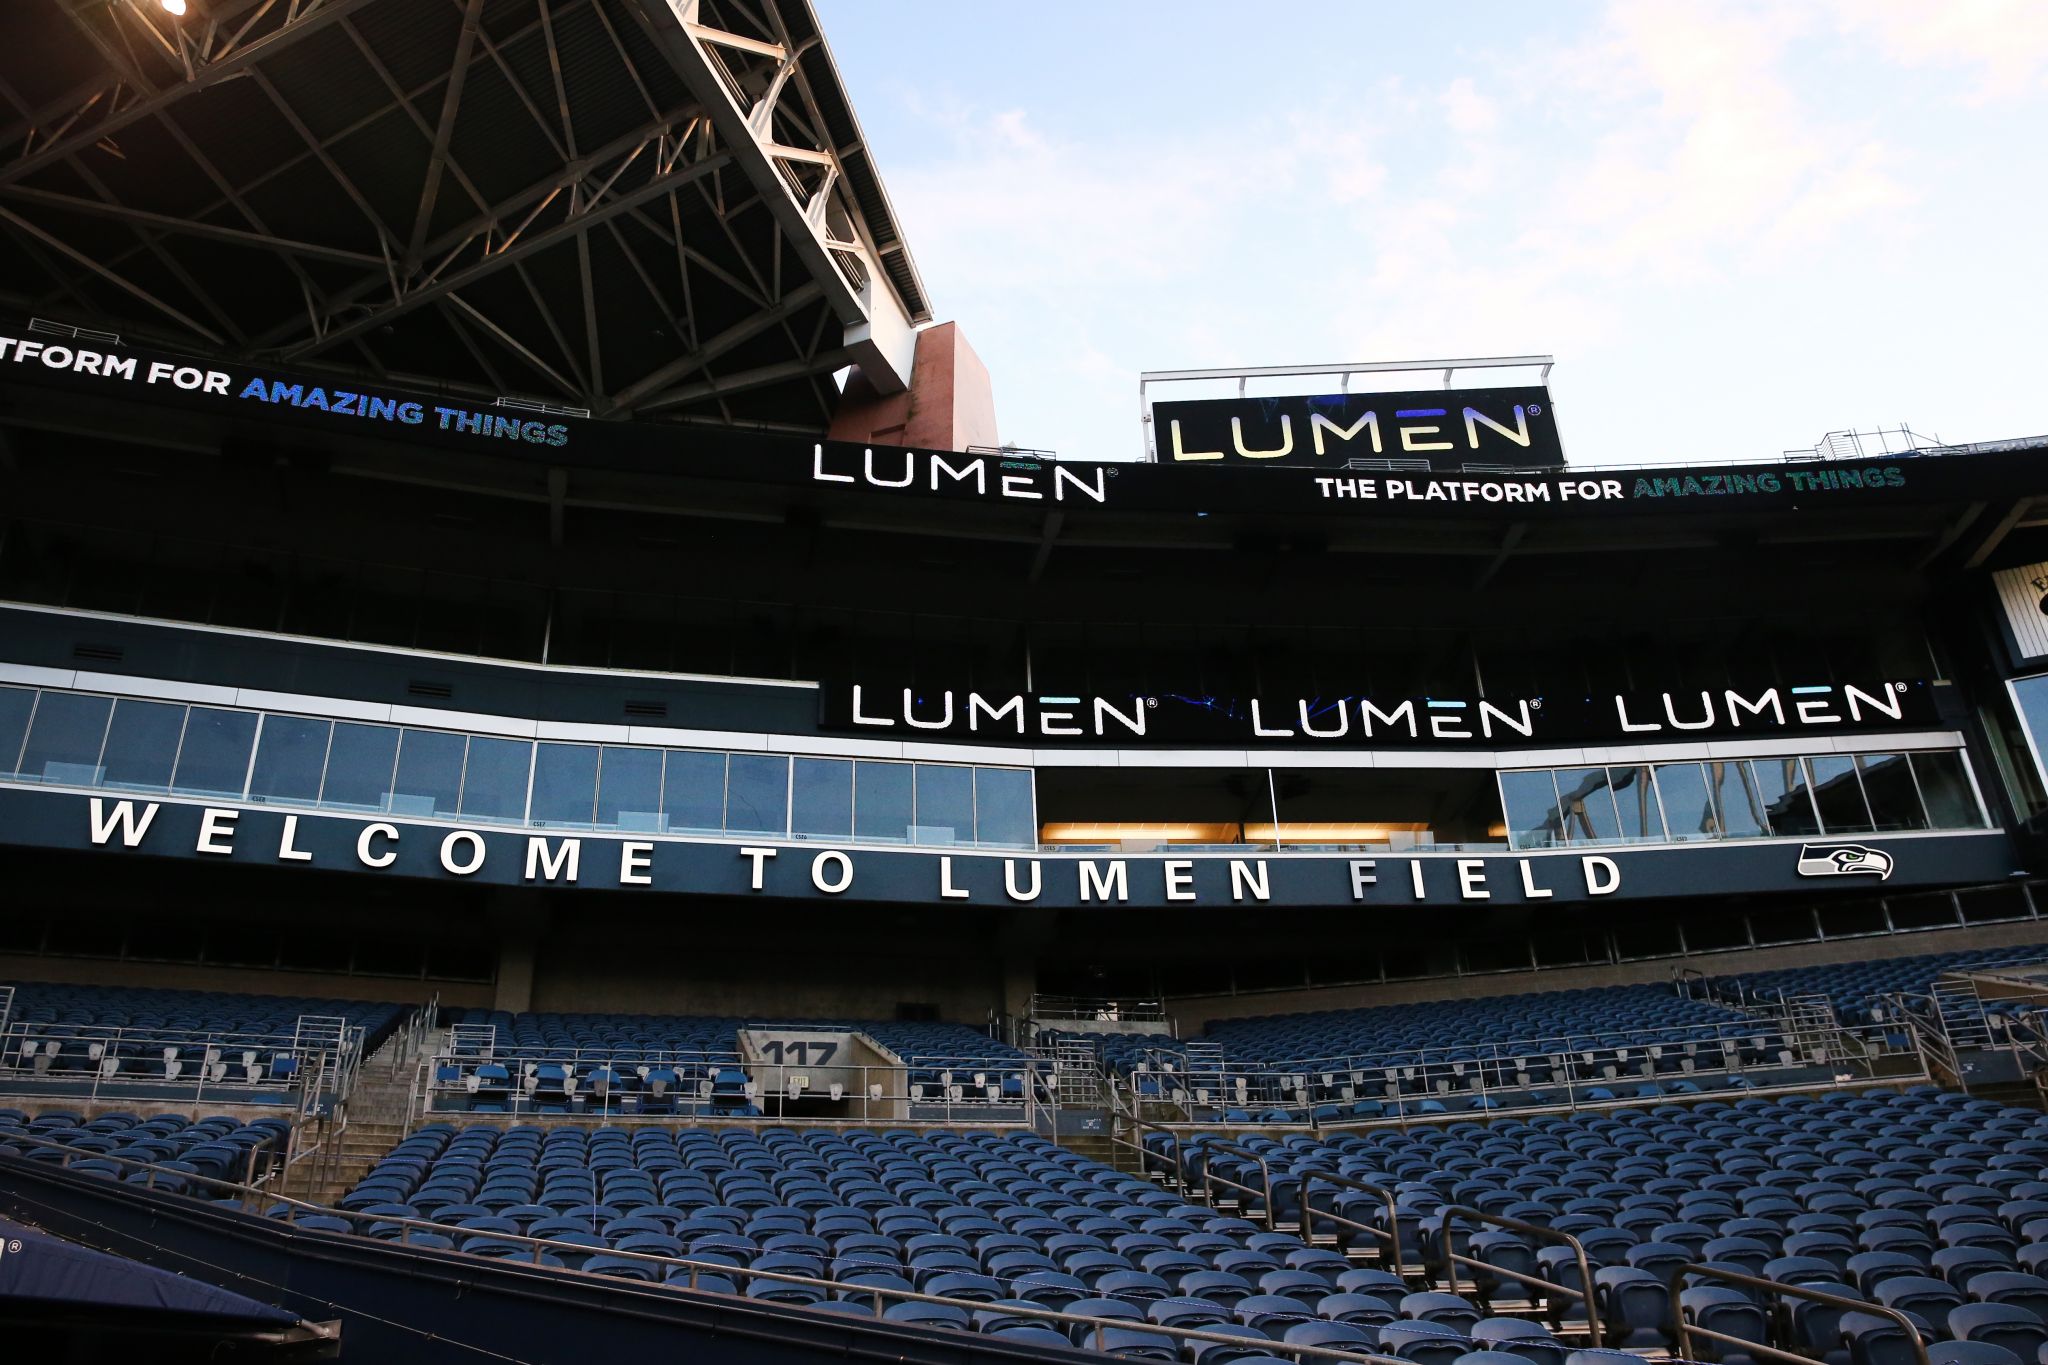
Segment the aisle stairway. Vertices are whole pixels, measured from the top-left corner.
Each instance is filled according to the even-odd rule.
[[[419,1060],[445,1050],[449,1041],[446,1029],[428,1034],[420,1050],[401,1063],[402,1035],[393,1035],[363,1064],[347,1107],[347,1121],[334,1154],[317,1153],[296,1164],[283,1190],[290,1197],[318,1204],[330,1204],[353,1185],[403,1137]]]

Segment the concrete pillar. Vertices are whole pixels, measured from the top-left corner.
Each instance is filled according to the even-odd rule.
[[[531,1009],[538,945],[549,923],[549,909],[545,893],[523,888],[500,888],[492,890],[486,905],[487,919],[498,946],[493,1009],[516,1013]]]

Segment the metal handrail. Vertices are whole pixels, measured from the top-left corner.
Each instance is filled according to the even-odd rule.
[[[1268,1231],[1276,1231],[1271,1167],[1266,1157],[1237,1144],[1212,1137],[1203,1144],[1210,1149],[1255,1162],[1259,1168],[1263,1189],[1255,1189],[1215,1173],[1212,1162],[1204,1161],[1203,1180],[1205,1186],[1212,1181],[1250,1195],[1264,1195],[1264,1221]]]
[[[854,1285],[802,1275],[610,1248],[596,1248],[513,1233],[490,1232],[476,1235],[531,1248],[533,1266],[557,1274],[587,1275],[621,1287],[628,1282],[567,1266],[543,1267],[540,1258],[554,1250],[585,1258],[594,1256],[689,1269],[686,1287],[695,1292],[722,1295],[722,1291],[698,1288],[699,1273],[735,1280],[784,1283],[823,1291],[826,1298],[843,1293],[873,1300],[875,1318],[884,1318],[886,1302],[921,1302],[956,1307],[971,1314],[990,1309],[990,1304],[880,1286]],[[423,1219],[370,1214],[311,1204],[250,1186],[118,1157],[86,1153],[25,1133],[7,1138],[63,1152],[58,1167],[67,1168],[75,1158],[106,1160],[151,1173],[143,1186],[154,1191],[158,1174],[176,1176],[184,1183],[232,1193],[246,1206],[251,1196],[279,1207],[361,1223],[389,1223],[403,1229],[395,1245],[409,1247],[412,1228],[448,1237],[461,1231]],[[1102,1350],[1102,1332],[1122,1328],[1166,1336],[1178,1342],[1217,1342],[1242,1346],[1245,1337],[1156,1323],[1101,1318],[1005,1303],[1000,1310],[1006,1315],[1092,1329],[1096,1350]],[[1413,1365],[1399,1357],[1296,1343],[1273,1342],[1271,1352],[1305,1359],[1357,1361],[1372,1365]],[[455,1248],[417,1248],[509,1265],[524,1264],[509,1258],[487,1258]],[[335,1235],[285,1222],[295,1231],[311,1235]],[[664,1279],[645,1283],[645,1287],[669,1287],[673,1282]]]
[[[1585,1303],[1591,1349],[1602,1349],[1603,1335],[1591,1266],[1580,1239],[1546,1226],[1458,1205],[1446,1205],[1441,1211],[1441,1251],[1451,1292],[1458,1292],[1457,1265],[1483,1267],[1494,1274],[1549,1291],[1546,1296],[1562,1294]],[[1510,1270],[1455,1251],[1452,1236],[1453,1222],[1461,1218],[1511,1231],[1530,1238],[1566,1245],[1573,1251],[1582,1287],[1575,1289],[1517,1271]],[[1681,1349],[1680,1358],[1691,1358]]]
[[[1367,1233],[1387,1244],[1391,1252],[1390,1260],[1397,1274],[1403,1269],[1397,1201],[1391,1188],[1337,1173],[1313,1168],[1301,1173],[1302,1225],[1303,1241],[1313,1246],[1315,1218],[1323,1217],[1341,1226],[1347,1226]],[[1385,1230],[1351,1219],[1331,1209],[1317,1210],[1312,1200],[1312,1188],[1317,1182],[1341,1189],[1351,1189],[1380,1197],[1385,1203],[1388,1221]]]
[[[1890,1319],[1905,1331],[1914,1352],[1916,1365],[1929,1365],[1929,1358],[1919,1330],[1903,1312],[1887,1306],[1833,1294],[1804,1285],[1787,1284],[1699,1263],[1686,1263],[1675,1272],[1674,1284],[1692,1276],[1777,1296],[1804,1299],[1847,1310]],[[1720,1344],[1740,1346],[1744,1354],[1759,1355],[1786,1365],[1813,1365],[1811,1358],[1760,1343],[1751,1342],[1689,1323],[1683,1311],[1673,1304],[1678,1359],[1695,1360],[1690,1341],[1695,1335]]]
[[[1190,1187],[1187,1179],[1184,1149],[1180,1134],[1173,1129],[1138,1117],[1135,1112],[1125,1114],[1119,1111],[1117,1117],[1142,1131],[1161,1132],[1171,1140],[1173,1147],[1172,1157],[1168,1158],[1172,1163],[1174,1180],[1181,1193],[1192,1196],[1195,1192]],[[1135,1149],[1143,1158],[1155,1155],[1139,1141],[1135,1143],[1118,1135],[1112,1128],[1111,1141]]]

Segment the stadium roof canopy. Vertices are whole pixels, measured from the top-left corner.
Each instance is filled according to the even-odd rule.
[[[24,312],[184,349],[650,418],[823,429],[837,397],[831,372],[854,363],[886,394],[908,382],[916,324],[930,320],[922,285],[808,0],[186,0],[178,17],[161,0],[7,0],[0,12],[0,299]]]

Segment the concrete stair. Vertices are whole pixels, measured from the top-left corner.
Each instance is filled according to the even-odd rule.
[[[403,1138],[420,1061],[446,1048],[446,1032],[430,1033],[420,1051],[407,1061],[398,1059],[403,1040],[395,1036],[363,1063],[345,1111],[345,1128],[327,1140],[337,1145],[313,1154],[296,1163],[283,1189],[290,1197],[317,1204],[331,1205],[351,1188]],[[320,1133],[314,1128],[310,1138],[317,1141]]]

